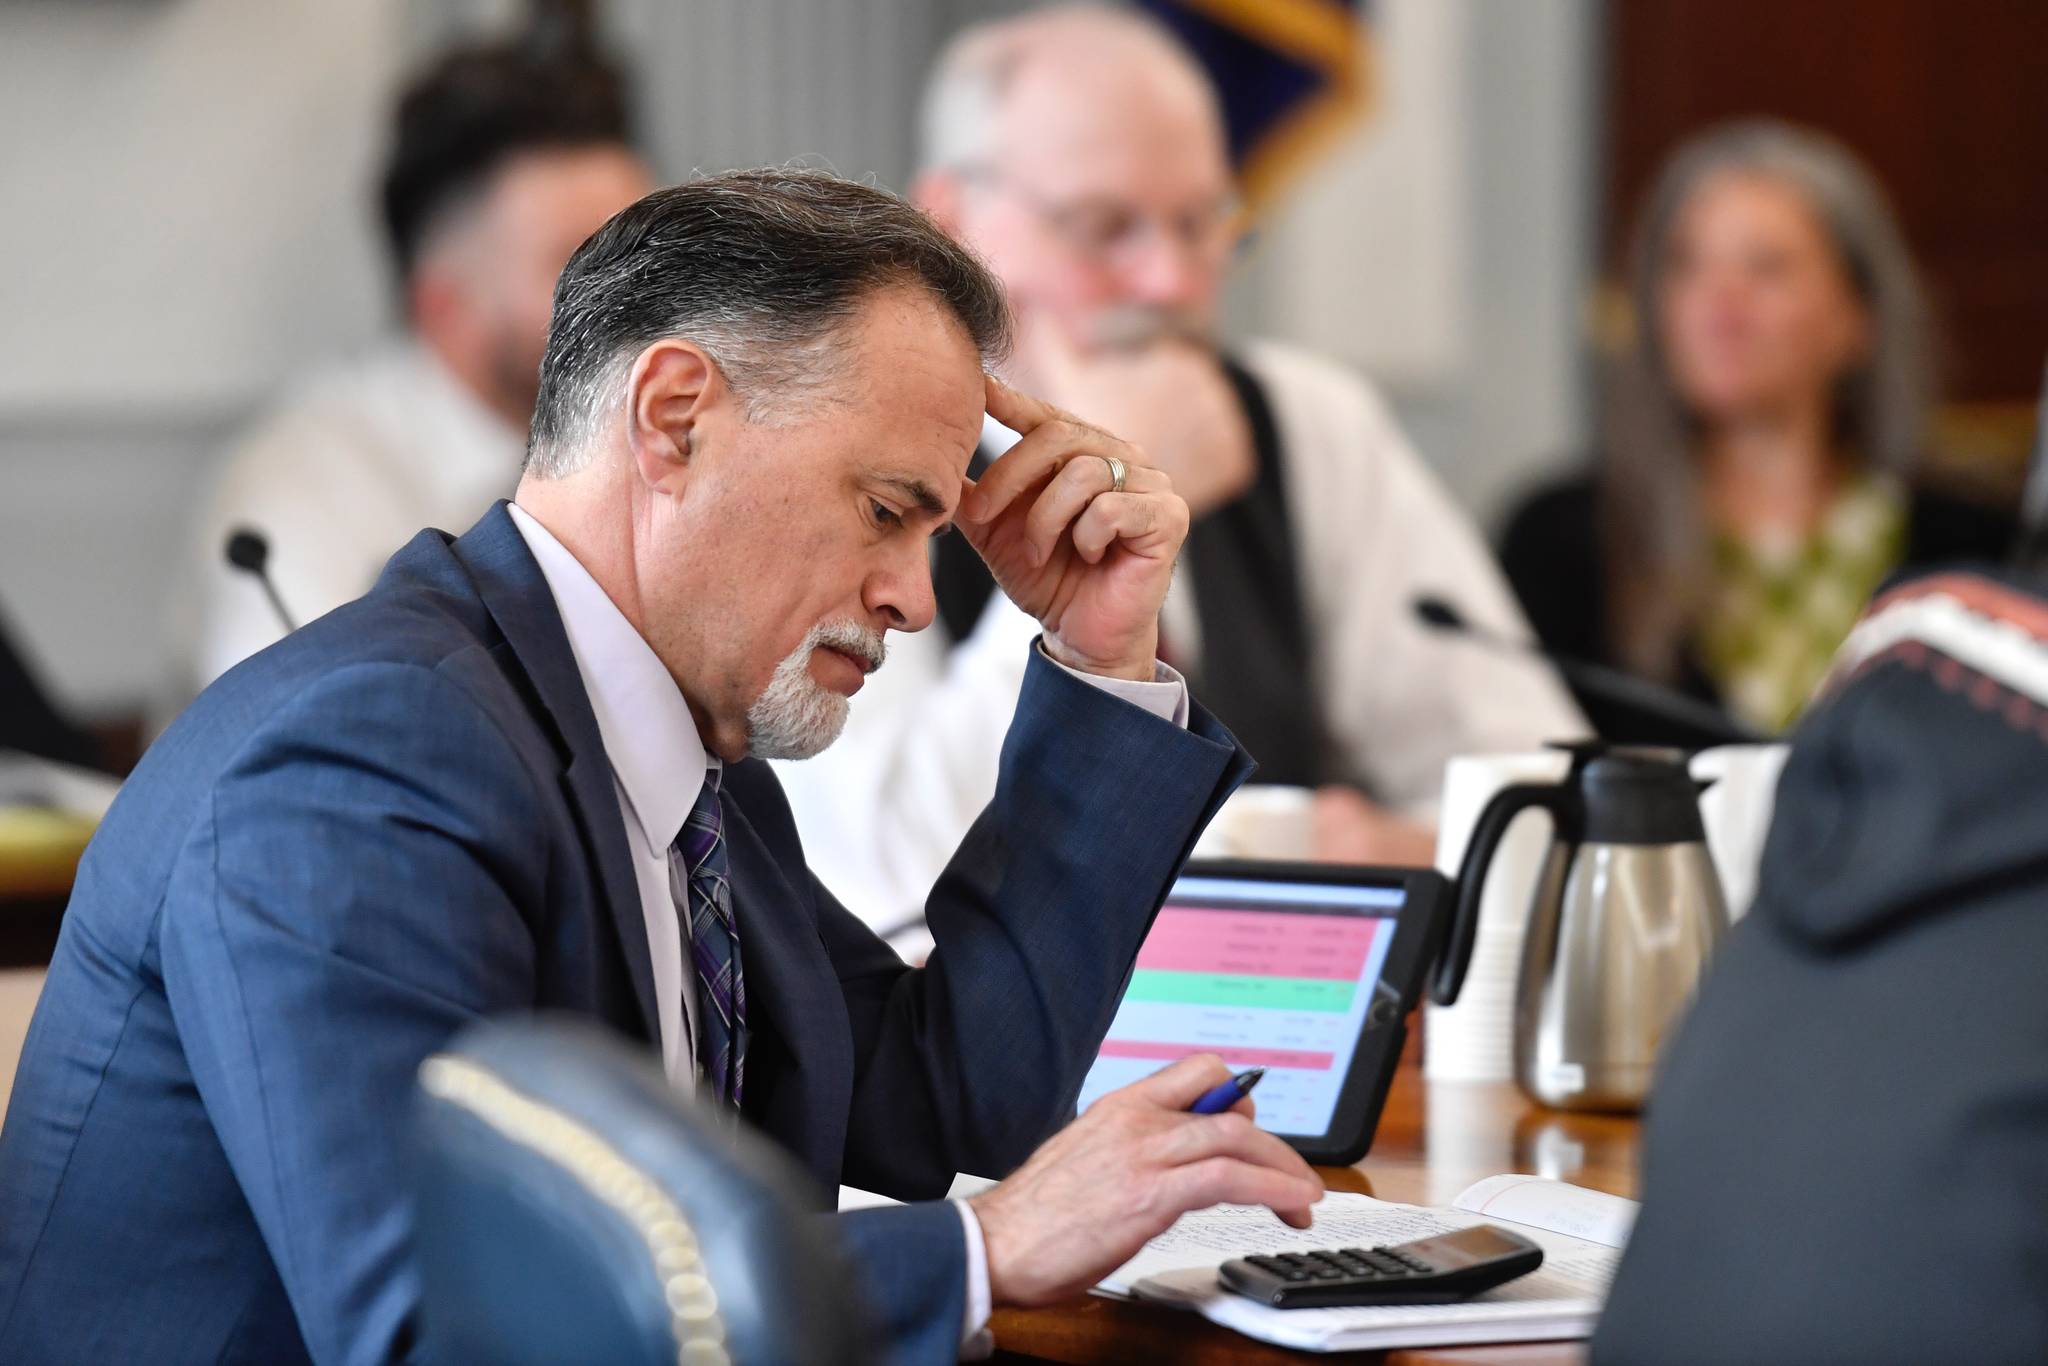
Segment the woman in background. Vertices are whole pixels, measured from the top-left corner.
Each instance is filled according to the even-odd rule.
[[[2013,532],[2009,517],[1919,488],[1915,478],[1932,391],[1929,323],[1912,262],[1881,190],[1853,154],[1824,136],[1771,121],[1717,127],[1682,146],[1660,174],[1637,232],[1632,285],[1636,337],[1609,390],[1604,453],[1592,472],[1536,493],[1512,517],[1501,547],[1505,567],[1541,640],[1554,650],[1611,664],[1717,703],[1750,728],[1774,734],[1793,722],[1873,589],[1894,569],[1947,559],[2002,557]],[[1586,696],[1580,699],[1603,737],[1687,744],[1702,738]]]

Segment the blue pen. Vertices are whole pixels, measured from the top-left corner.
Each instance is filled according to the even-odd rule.
[[[1189,1107],[1188,1113],[1207,1115],[1222,1113],[1251,1092],[1265,1074],[1264,1067],[1255,1067],[1238,1074],[1204,1094]]]

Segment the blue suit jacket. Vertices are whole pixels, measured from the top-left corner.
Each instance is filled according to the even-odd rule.
[[[609,766],[555,604],[502,504],[460,540],[424,532],[394,558],[372,593],[301,630],[218,681],[147,753],[86,855],[0,1135],[0,1361],[363,1362],[419,1356],[407,1211],[398,1170],[415,1067],[465,1023],[485,1015],[541,1009],[581,1012],[649,1044],[658,1038],[646,934]],[[731,865],[753,1014],[745,1112],[829,1188],[843,1181],[913,1200],[941,1196],[955,1170],[1003,1174],[1065,1120],[1155,911],[1200,827],[1250,765],[1228,734],[1199,712],[1185,731],[1036,660],[1006,744],[998,792],[928,902],[938,947],[926,969],[909,970],[811,877],[776,779],[757,761],[733,766],[726,785]],[[965,1257],[956,1212],[932,1203],[842,1220],[900,1358],[952,1360],[960,1324]]]

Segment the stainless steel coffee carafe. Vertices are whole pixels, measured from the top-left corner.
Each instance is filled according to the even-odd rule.
[[[1524,939],[1515,1010],[1516,1075],[1521,1088],[1544,1105],[1578,1110],[1634,1110],[1648,1093],[1657,1055],[1679,1018],[1730,921],[1707,847],[1695,783],[1679,750],[1585,745],[1573,747],[1575,763],[1563,784],[1515,784],[1499,791],[1480,815],[1460,869],[1455,917],[1434,993],[1440,1005],[1455,1000],[1470,958],[1484,878],[1501,838],[1515,816],[1534,806],[1550,812],[1555,833],[1534,891]]]

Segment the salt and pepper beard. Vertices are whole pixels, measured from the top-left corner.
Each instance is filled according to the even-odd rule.
[[[1214,346],[1213,329],[1199,311],[1178,306],[1132,303],[1108,306],[1097,311],[1089,320],[1085,329],[1085,344],[1093,348],[1110,351],[1141,351],[1164,341],[1181,341],[1205,347]]]
[[[809,672],[809,659],[819,646],[837,649],[868,662],[870,671],[881,666],[886,650],[883,635],[847,619],[815,625],[789,655],[779,662],[765,688],[747,710],[750,756],[767,759],[804,759],[815,756],[836,740],[847,722],[851,699],[818,683]]]

